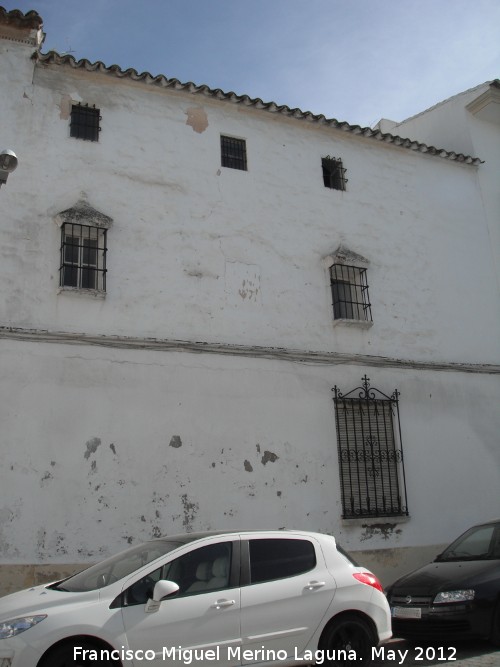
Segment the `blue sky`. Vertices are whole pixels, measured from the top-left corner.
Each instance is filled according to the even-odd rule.
[[[119,0],[0,0],[5,9],[36,10],[43,17],[46,36],[43,51],[69,52],[77,59],[83,58],[157,74],[257,97],[357,124],[372,125],[382,117],[402,120],[462,91],[488,80],[500,77],[500,2],[496,0],[120,0]]]

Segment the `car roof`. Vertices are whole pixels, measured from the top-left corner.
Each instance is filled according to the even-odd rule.
[[[493,519],[482,522],[479,523],[472,527],[484,526],[482,525],[500,524],[500,518],[495,518],[497,519]]]
[[[272,529],[258,530],[255,529],[251,530],[219,530],[195,532],[169,535],[165,535],[158,539],[179,542],[183,544],[210,537],[221,535],[239,535],[243,534],[248,535],[257,535],[274,534],[278,533],[288,535],[297,535],[299,534],[320,537],[332,537],[330,536],[312,532],[310,531],[301,531],[285,529]]]
[[[208,537],[214,536],[235,533],[239,531],[231,530],[215,530],[213,531],[205,531],[186,533],[176,534],[172,534],[164,535],[156,539],[173,541],[183,543],[187,543]]]

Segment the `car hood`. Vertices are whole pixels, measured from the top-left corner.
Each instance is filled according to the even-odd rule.
[[[499,560],[489,560],[487,561],[468,561],[434,562],[427,565],[399,579],[387,589],[390,595],[398,594],[411,595],[432,595],[442,591],[473,587],[486,581],[498,572]]]
[[[81,603],[92,603],[100,600],[100,595],[98,590],[94,591],[79,593],[61,591],[48,588],[49,584],[44,584],[28,589],[23,590],[0,598],[0,622],[22,616],[34,614],[41,614],[55,606],[70,605],[76,602]]]

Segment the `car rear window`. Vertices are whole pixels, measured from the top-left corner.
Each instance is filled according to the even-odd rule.
[[[356,567],[359,567],[359,563],[347,552],[337,543],[336,546],[338,552],[352,565]]]
[[[314,545],[310,541],[303,539],[257,539],[249,541],[250,553],[250,580],[252,584],[295,576],[306,572],[316,567],[316,557]]]

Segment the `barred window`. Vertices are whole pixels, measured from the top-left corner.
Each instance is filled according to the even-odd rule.
[[[329,188],[344,191],[346,190],[347,179],[345,177],[346,170],[343,166],[342,160],[331,156],[322,157],[322,166],[324,185]]]
[[[61,287],[70,287],[100,291],[106,291],[106,254],[107,250],[106,243],[107,230],[82,224],[64,223],[61,229],[61,242],[60,283]]]
[[[93,106],[79,104],[72,106],[70,125],[70,136],[76,138],[93,141],[98,141],[100,129],[99,122],[101,120],[100,111]]]
[[[334,319],[355,320],[372,322],[371,306],[369,297],[366,268],[359,267],[342,264],[333,264],[330,268],[330,274],[333,305]]]
[[[390,397],[371,387],[368,379],[365,374],[361,385],[344,396],[337,386],[333,387],[336,418],[339,469],[343,514],[343,518],[379,517],[408,515],[403,455],[399,414],[399,393],[396,389]]]
[[[222,166],[241,170],[247,170],[246,142],[242,139],[231,138],[231,137],[221,135],[221,162]]]

